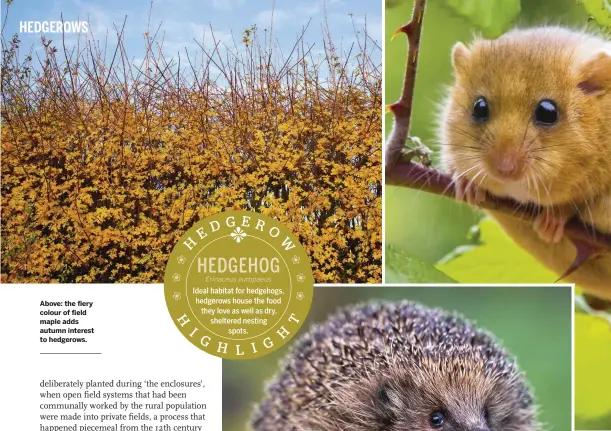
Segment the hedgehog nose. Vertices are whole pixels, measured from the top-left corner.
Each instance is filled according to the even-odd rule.
[[[496,154],[493,158],[493,165],[496,171],[501,177],[511,179],[517,179],[522,173],[524,162],[524,157],[522,152],[514,150],[507,150]],[[478,431],[477,429],[472,431]]]

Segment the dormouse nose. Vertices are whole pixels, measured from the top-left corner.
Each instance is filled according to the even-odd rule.
[[[524,155],[521,151],[513,149],[499,151],[493,154],[492,161],[493,168],[499,176],[509,179],[518,179],[523,171],[524,165]]]

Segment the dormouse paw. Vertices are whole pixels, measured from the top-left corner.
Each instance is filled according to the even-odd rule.
[[[476,185],[474,181],[469,180],[463,177],[457,178],[455,177],[454,181],[455,189],[455,197],[458,201],[462,202],[466,201],[469,205],[476,206],[482,203],[486,200],[487,196],[486,190]]]
[[[535,219],[533,227],[535,231],[542,240],[549,243],[558,243],[562,238],[564,234],[564,229],[569,217],[561,211],[556,208],[544,208]]]

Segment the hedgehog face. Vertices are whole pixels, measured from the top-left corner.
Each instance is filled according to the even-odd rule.
[[[420,430],[425,431],[491,431],[486,407],[466,410],[463,406],[457,405],[452,409],[445,407],[443,402],[432,402],[432,398],[428,399],[410,400],[416,404],[406,405],[402,399],[403,393],[388,390],[383,387],[379,395],[381,400],[381,408],[377,413],[377,422],[385,424],[385,430],[402,431]]]
[[[434,309],[428,309],[409,302],[396,304],[378,304],[355,307],[330,319],[325,325],[314,328],[288,358],[283,371],[268,388],[269,398],[259,407],[253,418],[253,428],[258,431],[540,431],[533,399],[526,381],[514,362],[489,334],[478,329],[460,317]]]
[[[410,431],[414,430],[427,431],[468,431],[491,431],[489,413],[485,401],[473,398],[464,393],[459,396],[460,389],[453,392],[446,392],[442,394],[433,387],[417,387],[411,382],[405,380],[399,381],[390,381],[386,380],[381,383],[377,392],[376,407],[372,413],[377,417],[375,422],[385,424],[384,429],[395,431]]]
[[[362,379],[360,385],[353,385],[347,381],[335,387],[329,400],[328,409],[323,413],[327,418],[316,420],[325,426],[306,428],[310,430],[402,431],[527,431],[538,429],[533,417],[532,401],[518,378],[512,378],[506,364],[502,369],[488,363],[476,351],[460,352],[441,358],[435,353],[418,352],[419,361],[399,359],[389,367]]]
[[[437,431],[492,431],[496,430],[511,431],[534,430],[530,406],[521,386],[514,380],[503,379],[486,369],[485,364],[468,355],[467,357],[456,356],[450,360],[424,362],[408,365],[402,364],[375,378],[359,391],[355,389],[360,396],[337,400],[337,404],[349,405],[350,399],[357,402],[361,398],[360,407],[353,403],[349,408],[354,411],[361,410],[360,417],[368,416],[367,420],[359,424],[359,419],[354,420],[357,426],[349,429],[366,429],[367,424],[376,423],[382,425],[376,429],[383,431]],[[419,369],[411,371],[409,367],[416,367]],[[343,418],[347,417],[344,411]]]

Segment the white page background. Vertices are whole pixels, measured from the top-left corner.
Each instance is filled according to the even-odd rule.
[[[0,428],[22,431],[40,431],[40,425],[69,425],[80,424],[95,425],[100,423],[80,421],[40,421],[40,414],[53,413],[39,409],[40,403],[66,403],[64,399],[40,399],[40,392],[45,390],[77,393],[78,389],[56,388],[41,388],[40,381],[45,380],[71,381],[108,380],[204,381],[205,388],[172,388],[172,392],[187,392],[187,399],[163,400],[167,402],[194,402],[206,404],[207,410],[196,412],[207,414],[204,422],[182,421],[168,424],[173,425],[197,424],[202,426],[201,431],[222,431],[222,360],[199,350],[183,337],[173,323],[165,305],[162,285],[0,285],[0,325],[2,349],[0,371]],[[95,327],[95,334],[51,334],[42,336],[87,337],[88,343],[40,343],[40,319],[52,318],[40,315],[40,301],[94,301],[87,316],[68,316],[82,321],[78,328]],[[102,354],[41,354],[41,352],[85,352]],[[155,400],[132,399],[117,399],[127,404],[136,401],[141,404]],[[73,399],[69,402],[103,402],[103,399]],[[123,422],[133,426],[142,422]],[[166,389],[160,387],[153,390],[160,392]],[[154,411],[140,410],[151,415]],[[143,385],[142,391],[151,391]],[[66,409],[66,414],[75,412]],[[156,425],[152,420],[147,425]],[[129,390],[113,388],[118,391]],[[106,413],[118,413],[111,410]]]

